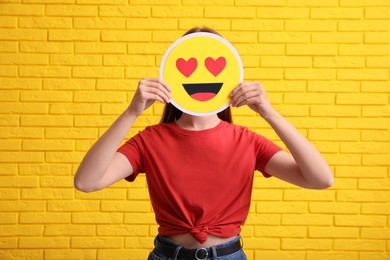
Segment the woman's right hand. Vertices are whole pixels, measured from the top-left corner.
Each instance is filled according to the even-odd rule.
[[[170,102],[171,97],[170,93],[172,90],[165,82],[160,79],[156,78],[146,78],[139,81],[138,87],[128,109],[128,112],[133,113],[137,116],[142,115],[143,111],[150,107],[155,101],[158,101],[165,104]]]

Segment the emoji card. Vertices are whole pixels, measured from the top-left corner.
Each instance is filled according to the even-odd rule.
[[[171,96],[173,105],[185,113],[197,116],[204,116],[218,113],[227,108],[230,104],[229,94],[237,85],[243,81],[243,69],[242,62],[235,48],[224,38],[215,34],[202,32],[187,35],[180,38],[171,45],[163,57],[160,68],[160,76],[172,89]]]

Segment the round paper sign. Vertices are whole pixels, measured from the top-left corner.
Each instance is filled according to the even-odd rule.
[[[185,113],[197,116],[202,116],[215,114],[227,108],[230,104],[229,94],[239,83],[243,81],[243,69],[242,62],[235,48],[225,39],[215,34],[200,32],[187,35],[180,38],[172,44],[163,57],[160,68],[160,76],[172,89],[171,96],[173,105]]]

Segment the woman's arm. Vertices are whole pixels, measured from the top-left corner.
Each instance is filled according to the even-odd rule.
[[[241,84],[231,92],[231,98],[232,106],[239,107],[244,105],[248,105],[252,109],[261,115],[270,125],[287,147],[291,154],[282,151],[275,154],[270,160],[266,166],[265,171],[276,177],[301,187],[313,189],[324,189],[333,185],[333,175],[327,163],[315,147],[293,126],[275,110],[274,110],[269,101],[262,85],[256,82],[241,83]]]
[[[129,107],[97,141],[87,153],[81,163],[74,178],[74,184],[76,188],[81,191],[88,192],[99,190],[104,188],[132,174],[133,168],[125,156],[120,153],[116,152],[120,144],[127,134],[135,121],[142,112],[153,104],[157,100],[163,103],[168,103],[171,97],[169,93],[171,90],[165,83],[158,79],[144,79],[139,82],[138,88]]]

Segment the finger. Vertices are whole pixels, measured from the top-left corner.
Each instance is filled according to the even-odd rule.
[[[241,83],[237,85],[231,92],[229,96],[232,97],[242,88],[243,83]]]
[[[159,83],[160,84],[166,89],[167,89],[167,91],[171,92],[172,90],[170,86],[160,78],[145,78],[144,80],[151,82]]]
[[[146,89],[146,91],[155,95],[157,95],[163,99],[166,103],[169,103],[171,98],[172,98],[170,94],[167,89],[163,87],[160,83],[154,83],[150,82]]]
[[[250,97],[251,97],[254,95],[258,95],[260,94],[259,89],[252,85],[245,85],[247,86],[242,86],[234,95],[231,100],[232,105],[235,106],[244,99]]]
[[[232,105],[235,107],[238,107],[246,104],[250,104],[258,98],[259,98],[259,94],[258,91],[254,90],[252,91],[248,91],[244,93],[239,96],[238,96],[232,101]]]

